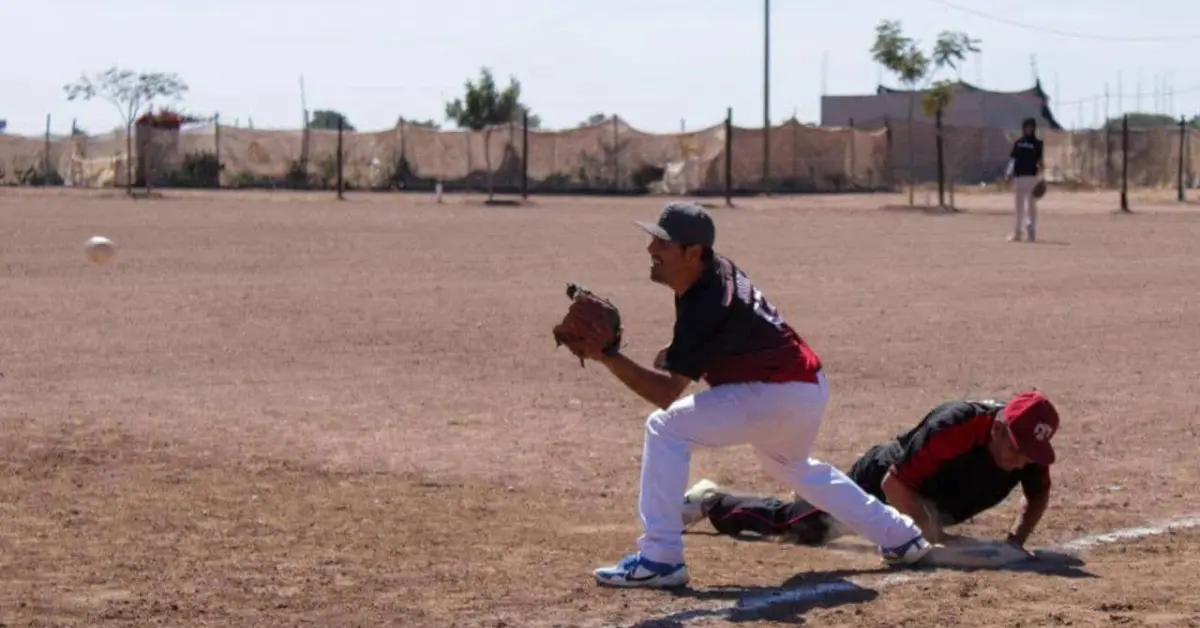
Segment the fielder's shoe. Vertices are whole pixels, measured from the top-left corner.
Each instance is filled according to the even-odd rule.
[[[682,515],[683,525],[685,529],[705,519],[706,515],[702,507],[703,501],[710,496],[720,490],[719,484],[707,479],[701,479],[688,490],[684,495]]]
[[[684,586],[689,582],[689,576],[685,563],[671,564],[655,562],[641,557],[640,553],[635,552],[624,557],[620,563],[594,570],[594,575],[598,584],[606,586],[619,587],[669,588]]]
[[[902,545],[894,548],[880,548],[881,555],[885,563],[890,566],[896,566],[915,565],[930,552],[933,546],[921,535]]]

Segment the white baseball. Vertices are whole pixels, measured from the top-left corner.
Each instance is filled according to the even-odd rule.
[[[114,243],[107,238],[100,236],[94,236],[88,240],[85,246],[86,253],[91,262],[98,264],[102,264],[110,260],[116,253],[116,248]]]

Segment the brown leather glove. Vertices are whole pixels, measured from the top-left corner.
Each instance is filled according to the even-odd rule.
[[[557,346],[565,345],[579,359],[582,367],[585,359],[595,359],[603,355],[613,355],[620,350],[622,329],[619,310],[612,302],[597,295],[579,284],[569,283],[565,294],[573,301],[563,318],[552,330]]]

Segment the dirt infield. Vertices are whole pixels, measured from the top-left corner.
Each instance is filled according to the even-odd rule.
[[[1063,573],[949,572],[821,600],[735,613],[756,595],[881,572],[871,554],[738,542],[699,530],[687,537],[693,588],[680,593],[599,590],[589,572],[631,550],[638,531],[635,503],[643,421],[650,408],[595,365],[583,369],[548,333],[566,305],[565,282],[580,280],[622,306],[631,355],[646,361],[670,337],[670,294],[647,280],[646,239],[629,221],[657,214],[661,199],[537,198],[526,208],[483,208],[477,199],[355,195],[342,204],[317,195],[171,193],[164,201],[130,201],[111,193],[0,191],[0,439],[5,473],[0,478],[0,624],[8,626],[671,626],[796,624],[848,626],[1200,626],[1200,531],[1185,530],[1085,549],[1083,566]],[[878,208],[902,202],[899,197],[842,196],[739,200],[739,209],[715,209],[719,248],[740,263],[824,358],[833,394],[816,455],[845,466],[866,447],[908,426],[939,400],[965,395],[1001,396],[1035,385],[1053,396],[1064,416],[1051,510],[1032,541],[1036,546],[1200,512],[1195,500],[1200,296],[1191,275],[1200,256],[1200,208],[1138,195],[1135,216],[1114,215],[1116,194],[1050,194],[1043,204],[1039,244],[1007,244],[1007,196],[963,193],[956,215]],[[696,452],[692,477],[709,476],[740,491],[787,492],[762,472],[748,449]],[[959,531],[983,537],[1000,536],[1015,514],[1014,499]],[[116,240],[119,256],[107,266],[88,265],[81,244],[92,234]]]

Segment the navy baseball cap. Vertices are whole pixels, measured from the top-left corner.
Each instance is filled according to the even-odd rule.
[[[652,235],[664,240],[684,245],[699,245],[712,248],[715,241],[715,225],[710,215],[698,204],[691,202],[672,202],[665,206],[656,222],[634,221],[637,225]]]

